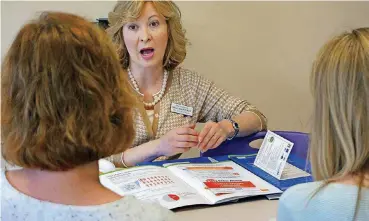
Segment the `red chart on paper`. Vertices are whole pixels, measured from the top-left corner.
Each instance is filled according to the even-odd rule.
[[[208,189],[216,188],[254,188],[255,186],[252,182],[248,181],[233,181],[235,182],[230,181],[226,182],[228,181],[223,182],[225,181],[219,182],[208,181],[204,183]]]
[[[178,195],[174,194],[167,194],[169,195],[165,195],[163,196],[163,200],[164,200],[168,202],[172,202],[180,200],[180,197]]]
[[[180,199],[179,196],[178,196],[174,194],[168,194],[169,197],[174,200],[177,201]]]

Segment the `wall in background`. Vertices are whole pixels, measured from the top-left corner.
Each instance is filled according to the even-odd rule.
[[[183,13],[183,23],[191,43],[188,50],[188,55],[184,65],[215,81],[217,85],[224,88],[233,94],[246,99],[261,109],[269,119],[271,129],[308,131],[310,113],[312,104],[309,86],[310,67],[315,55],[324,42],[334,35],[342,31],[363,26],[369,26],[369,2],[215,2],[189,2],[181,1],[177,2]],[[50,1],[44,2],[7,2],[1,1],[2,57],[17,32],[25,21],[31,18],[38,12],[44,10],[53,10],[64,11],[79,14],[93,20],[100,17],[106,17],[108,12],[113,8],[115,1],[85,1],[71,2],[67,1],[59,2]]]

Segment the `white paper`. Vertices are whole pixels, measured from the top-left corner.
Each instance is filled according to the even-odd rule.
[[[120,195],[132,195],[141,200],[158,203],[167,208],[171,209],[183,206],[201,204],[210,204],[210,202],[206,200],[206,198],[200,195],[192,188],[172,174],[167,169],[154,166],[142,166],[144,167],[131,168],[127,170],[121,170],[106,174],[100,175],[100,182],[107,188]]]
[[[268,131],[259,150],[255,160],[253,164],[278,179],[280,179],[282,175],[282,172],[284,168],[289,155],[294,144],[286,139],[270,131]]]
[[[235,163],[231,161],[205,164],[197,164],[175,165],[167,167],[174,174],[180,177],[199,192],[214,203],[218,203],[223,201],[250,196],[263,195],[276,193],[280,193],[281,191],[272,185],[268,183]]]
[[[102,173],[106,173],[116,170],[116,168],[114,164],[109,161],[105,159],[101,159],[98,161],[99,171]]]
[[[280,180],[284,180],[296,178],[310,176],[310,174],[303,170],[295,166],[290,164],[287,162],[285,165],[284,169],[281,176]]]

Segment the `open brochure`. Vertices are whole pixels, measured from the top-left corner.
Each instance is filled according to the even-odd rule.
[[[118,170],[100,175],[100,183],[120,195],[133,195],[138,199],[146,201],[156,202],[169,209],[192,205],[206,204],[210,205],[235,200],[241,198],[259,195],[266,195],[270,194],[281,193],[282,191],[240,166],[232,161],[227,161],[216,163],[199,163],[173,164],[165,167],[155,166],[144,166]]]

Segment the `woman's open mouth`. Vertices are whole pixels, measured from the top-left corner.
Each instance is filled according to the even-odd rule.
[[[152,48],[144,48],[140,50],[140,53],[143,59],[147,60],[151,59],[154,55],[154,49]]]

